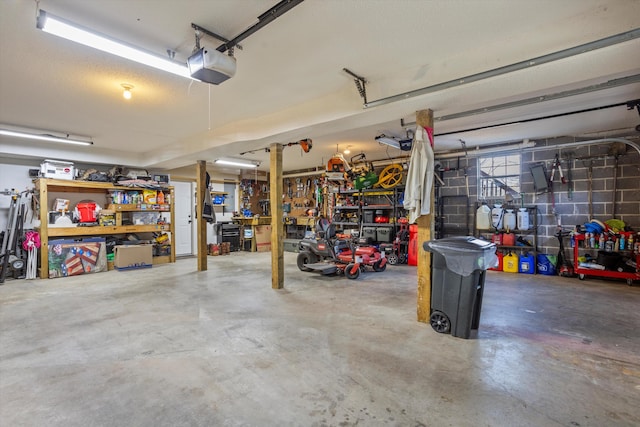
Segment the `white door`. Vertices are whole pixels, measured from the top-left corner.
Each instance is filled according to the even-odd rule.
[[[194,250],[193,245],[195,229],[194,215],[195,211],[195,183],[187,182],[173,181],[175,199],[174,203],[175,211],[175,229],[176,235],[173,242],[176,246],[176,256],[186,256],[194,254]]]

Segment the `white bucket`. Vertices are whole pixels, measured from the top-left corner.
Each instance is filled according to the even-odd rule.
[[[517,214],[517,226],[518,230],[528,230],[529,228],[529,213],[527,208],[519,208],[519,210]]]
[[[476,215],[476,230],[487,230],[491,229],[491,209],[483,202],[481,206],[477,208]]]
[[[503,227],[503,222],[504,210],[502,209],[502,205],[497,203],[491,211],[491,218],[492,226],[496,229],[502,229]]]
[[[513,211],[513,209],[507,209],[505,214],[504,215],[504,228],[507,230],[511,231],[515,229],[516,227],[516,215]]]

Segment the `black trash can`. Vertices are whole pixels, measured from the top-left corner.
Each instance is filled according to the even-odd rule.
[[[442,333],[449,333],[453,336],[468,339],[471,335],[471,330],[478,330],[486,270],[496,264],[497,259],[495,253],[497,247],[493,243],[472,237],[458,236],[423,242],[423,248],[432,253],[431,272],[431,311],[430,322],[435,331]]]

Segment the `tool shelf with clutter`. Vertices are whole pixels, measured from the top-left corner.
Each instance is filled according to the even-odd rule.
[[[115,237],[129,243],[132,236],[142,242],[149,242],[152,246],[153,264],[175,262],[175,248],[170,241],[175,235],[174,200],[173,187],[167,185],[155,186],[146,183],[144,187],[132,187],[104,182],[98,182],[45,178],[39,178],[34,181],[40,207],[40,225],[39,229],[41,244],[40,257],[40,279],[49,277],[50,240],[68,240],[93,242],[88,239],[99,237],[107,239]],[[75,206],[74,212],[67,209]],[[107,253],[108,262],[111,254]]]
[[[574,272],[581,281],[590,276],[625,280],[629,286],[640,281],[640,232],[625,230],[624,226],[617,229],[608,225],[611,221],[604,222],[594,220],[578,227],[570,233]]]
[[[348,234],[358,233],[360,238],[365,239],[369,243],[388,243],[392,242],[402,222],[401,220],[407,216],[403,206],[402,199],[404,186],[397,186],[389,189],[378,188],[358,189],[352,189],[338,188],[334,195],[332,221],[339,229]]]
[[[495,202],[493,209],[485,202],[477,202],[476,207],[476,217],[474,223],[474,236],[480,238],[492,241],[497,247],[498,265],[490,270],[515,273],[536,274],[539,256],[538,249],[538,207],[533,205],[509,205]]]

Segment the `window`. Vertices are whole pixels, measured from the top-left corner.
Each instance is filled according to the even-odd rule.
[[[521,191],[520,181],[521,159],[521,154],[511,154],[507,155],[498,155],[478,158],[478,199],[504,199],[508,194],[515,198],[519,198]]]
[[[223,192],[227,193],[225,199],[225,204],[227,207],[226,209],[231,212],[236,211],[237,209],[235,198],[236,192],[236,183],[229,183],[225,182],[223,188]]]

